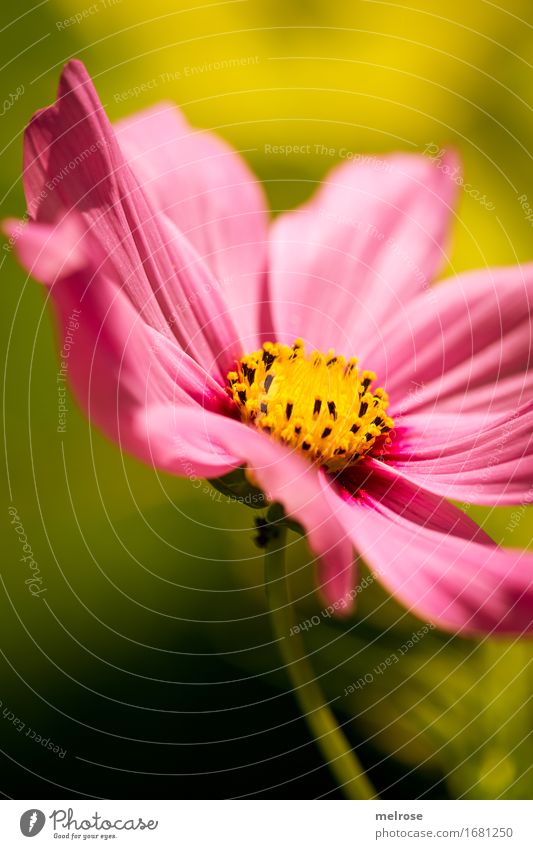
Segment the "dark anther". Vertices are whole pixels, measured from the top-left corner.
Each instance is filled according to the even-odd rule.
[[[246,390],[239,390],[238,395],[240,401],[244,406],[246,403],[247,398],[246,394]]]
[[[344,448],[336,448],[334,452],[335,455],[342,455],[346,453],[346,449]]]
[[[266,414],[268,410],[268,406],[266,402],[262,402],[260,405],[260,411],[265,414]]]
[[[369,377],[365,378],[364,378],[362,382],[361,382],[364,389],[366,391],[372,382],[371,378],[367,378]]]
[[[328,401],[327,403],[328,409],[335,421],[337,418],[336,406],[334,401]]]
[[[301,429],[302,429],[300,425],[296,425],[294,429],[295,434],[298,435],[301,433]]]
[[[331,434],[332,430],[333,429],[329,427],[325,427],[321,435],[321,438],[325,438],[329,436]]]
[[[310,450],[311,446],[311,445],[309,442],[305,441],[302,444],[302,450],[306,451]]]
[[[289,402],[286,405],[286,407],[285,412],[287,420],[290,420],[292,414],[293,408],[293,404]]]
[[[269,393],[268,392],[272,383],[274,379],[274,375],[267,375],[264,381],[264,387],[265,393]]]
[[[350,430],[353,434],[357,433],[360,427],[361,426],[354,423],[351,427]]]
[[[360,405],[359,411],[359,415],[360,417],[365,415],[367,411],[368,407],[368,403],[363,401]]]
[[[276,357],[268,351],[264,350],[262,356],[263,363],[265,364],[267,370],[270,368],[274,361]]]
[[[333,365],[337,362],[337,358],[338,357],[334,356],[326,362],[327,367],[329,367]]]
[[[373,434],[369,432],[368,431],[365,435],[365,438],[368,443],[373,437]]]
[[[248,367],[249,366],[243,366],[243,372],[245,375],[248,381],[249,385],[252,385],[254,380],[256,369]]]
[[[318,415],[320,412],[322,402],[321,399],[317,398],[318,399],[315,399],[313,411],[313,415]]]
[[[373,424],[380,425],[383,423],[383,419],[379,416],[378,416],[373,420]]]

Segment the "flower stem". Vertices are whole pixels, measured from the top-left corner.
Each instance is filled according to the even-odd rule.
[[[265,583],[274,632],[279,641],[279,649],[301,710],[315,740],[345,796],[350,799],[369,799],[378,798],[376,793],[333,714],[325,700],[310,664],[301,634],[291,631],[293,624],[293,609],[289,595],[284,554],[287,528],[280,522],[275,525],[275,533],[271,533],[265,547]]]

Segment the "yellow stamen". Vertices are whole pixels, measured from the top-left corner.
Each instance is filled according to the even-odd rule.
[[[236,369],[228,374],[230,392],[239,409],[242,419],[306,454],[310,460],[324,466],[331,471],[337,471],[356,462],[371,451],[375,453],[390,441],[388,434],[394,425],[393,419],[387,415],[388,397],[383,389],[370,390],[376,375],[372,372],[359,370],[355,357],[347,361],[330,350],[325,354],[317,350],[306,356],[303,341],[298,338],[292,346],[266,342],[261,349],[241,358]]]

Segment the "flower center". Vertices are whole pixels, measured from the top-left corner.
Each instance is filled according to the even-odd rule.
[[[376,375],[372,372],[359,370],[356,357],[347,361],[330,350],[327,354],[315,350],[306,357],[303,340],[297,339],[292,347],[267,341],[260,350],[244,356],[237,362],[237,370],[228,373],[231,394],[244,422],[250,423],[288,445],[305,452],[310,459],[332,471],[337,471],[356,462],[371,451],[376,455],[390,440],[388,434],[394,425],[393,419],[386,414],[388,396],[382,388],[370,390]]]

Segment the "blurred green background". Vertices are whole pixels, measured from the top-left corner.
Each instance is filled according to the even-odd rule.
[[[1,792],[14,797],[102,796],[115,798],[339,795],[301,720],[279,660],[265,610],[260,552],[251,541],[252,510],[213,499],[211,490],[159,474],[123,456],[90,427],[70,400],[66,434],[57,434],[56,359],[53,332],[41,290],[17,266],[12,254],[1,252],[2,347],[6,362],[4,392],[6,472],[0,624]],[[111,118],[119,118],[163,98],[178,102],[195,125],[217,130],[241,151],[264,183],[274,213],[300,203],[338,159],[338,154],[271,155],[265,144],[309,144],[356,151],[422,150],[429,144],[454,144],[461,153],[469,181],[495,207],[490,211],[467,194],[460,197],[449,270],[533,259],[532,229],[518,198],[526,193],[533,207],[532,166],[533,14],[530,0],[509,0],[505,10],[490,2],[411,0],[408,7],[398,2],[325,0],[236,0],[214,3],[123,0],[46,0],[34,6],[26,2],[2,11],[2,150],[0,172],[3,217],[24,214],[21,165],[22,129],[34,111],[53,100],[61,65],[73,55],[85,61]],[[462,640],[432,631],[395,666],[356,693],[344,697],[344,689],[397,650],[419,625],[375,585],[362,592],[356,616],[343,625],[324,620],[305,637],[321,682],[376,785],[389,798],[416,797],[525,798],[531,795],[531,642]],[[510,531],[513,509],[472,511],[496,540],[519,548],[532,545],[530,507]],[[301,620],[319,613],[307,548],[297,540],[291,550],[292,590]],[[31,598],[7,509],[15,505],[48,589],[40,598]],[[67,752],[62,758],[25,733],[29,727]],[[126,93],[135,86],[146,89],[137,97]]]

